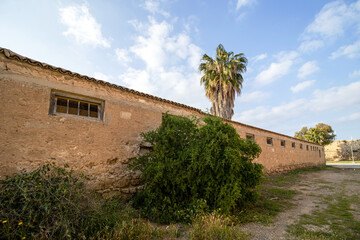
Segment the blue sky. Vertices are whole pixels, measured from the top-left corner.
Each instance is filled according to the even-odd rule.
[[[331,125],[336,132],[338,140],[360,137],[360,0],[329,1],[321,0],[279,0],[275,1],[261,0],[230,0],[226,1],[204,0],[170,0],[74,1],[66,0],[50,1],[2,0],[0,4],[0,27],[1,31],[0,45],[27,57],[144,92],[205,110],[211,106],[200,83],[201,74],[197,70],[201,56],[205,53],[213,57],[219,43],[223,44],[226,50],[245,54],[249,61],[241,96],[236,97],[233,120],[293,136],[303,126],[311,127],[321,122]]]

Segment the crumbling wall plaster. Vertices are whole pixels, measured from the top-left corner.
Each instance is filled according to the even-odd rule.
[[[23,169],[32,170],[47,161],[54,161],[60,164],[67,164],[76,170],[89,176],[89,186],[99,192],[109,194],[120,192],[126,196],[136,191],[140,173],[130,174],[126,167],[130,159],[139,155],[141,142],[140,133],[155,129],[161,124],[162,114],[167,112],[171,114],[187,116],[193,115],[202,116],[199,112],[172,104],[129,93],[93,82],[45,69],[15,60],[8,59],[0,54],[0,100],[2,104],[0,111],[0,178],[16,173]],[[262,147],[262,153],[256,162],[263,164],[267,173],[274,173],[290,170],[294,168],[325,165],[323,150],[320,146],[264,130],[239,123],[231,122],[243,138],[247,132],[255,135],[255,141]],[[51,90],[59,90],[100,99],[105,102],[104,121],[62,114],[53,115],[49,113]],[[266,137],[273,137],[273,146],[266,145]],[[311,145],[319,149],[311,151],[306,150],[305,145]],[[286,140],[286,148],[280,147],[280,140]],[[291,142],[296,142],[296,148],[291,148]],[[303,149],[298,149],[301,142]]]

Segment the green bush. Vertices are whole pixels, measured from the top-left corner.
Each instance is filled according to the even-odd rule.
[[[30,173],[23,171],[19,174],[14,175],[0,182],[0,239],[26,239],[30,238],[43,239],[72,239],[87,238],[114,227],[119,220],[117,215],[120,203],[118,200],[113,200],[103,201],[100,197],[85,191],[83,185],[82,178],[75,176],[73,172],[65,167],[61,168],[52,163],[43,166]]]
[[[145,186],[144,190],[137,193],[134,199],[135,206],[141,208],[142,212],[152,219],[163,222],[186,220],[190,218],[177,213],[183,212],[196,213],[221,208],[223,212],[227,213],[247,202],[255,200],[256,196],[255,188],[259,183],[262,173],[262,165],[252,163],[252,160],[259,156],[261,149],[254,141],[242,139],[232,126],[215,117],[206,117],[200,120],[195,118],[190,119],[183,117],[164,114],[162,123],[158,129],[142,134],[145,141],[153,144],[153,151],[134,159],[131,165],[132,169],[142,171],[141,181]]]

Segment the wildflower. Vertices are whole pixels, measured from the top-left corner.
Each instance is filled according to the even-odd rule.
[[[26,237],[22,237],[22,239],[26,239]]]
[[[3,224],[7,222],[7,220],[5,220],[1,222],[3,223]]]
[[[19,222],[18,224],[19,226],[23,224],[23,222]]]

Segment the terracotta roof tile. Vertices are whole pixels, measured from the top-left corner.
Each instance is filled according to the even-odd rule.
[[[131,89],[118,85],[114,84],[101,80],[74,72],[58,67],[57,67],[44,63],[25,57],[10,50],[5,48],[0,48],[0,53],[4,55],[9,59],[13,59],[18,61],[27,63],[34,66],[38,66],[47,69],[74,77],[97,83],[106,86],[113,88],[119,89],[126,92],[151,99],[181,107],[187,109],[197,112],[203,115],[209,115],[199,109],[179,103],[148,94],[144,93]],[[230,120],[224,119],[225,121],[236,124],[255,129],[267,132],[294,139],[295,140],[305,142],[311,144],[320,145],[318,144],[306,141],[289,136],[264,129],[245,124]]]

